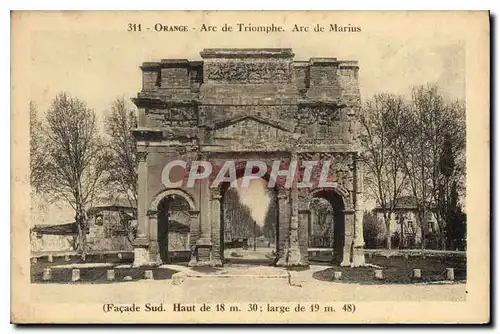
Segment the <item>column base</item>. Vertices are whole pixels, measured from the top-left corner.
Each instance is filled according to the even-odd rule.
[[[359,267],[366,266],[365,256],[363,250],[363,248],[354,248],[353,253],[353,261],[352,259],[351,267]]]
[[[302,257],[299,248],[291,248],[283,251],[283,255],[276,260],[275,266],[280,267],[308,267],[309,265],[307,262],[302,260]]]
[[[134,260],[133,267],[154,266],[158,266],[162,263],[160,258],[159,257],[159,253],[153,260],[152,258],[148,248],[144,247],[138,247],[134,248]]]
[[[222,262],[218,259],[213,259],[211,249],[212,247],[210,243],[197,242],[194,254],[192,254],[190,262],[189,261],[188,266],[193,267],[207,267],[222,266]]]
[[[223,264],[221,260],[219,259],[212,259],[211,264],[212,267],[223,267]]]
[[[349,246],[349,248],[345,247],[343,253],[343,258],[341,264],[340,262],[340,266],[344,267],[348,267],[351,266],[351,251]]]

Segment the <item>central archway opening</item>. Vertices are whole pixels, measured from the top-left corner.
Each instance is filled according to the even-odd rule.
[[[274,265],[278,252],[279,243],[278,226],[278,214],[277,189],[268,187],[268,178],[251,179],[247,187],[241,187],[242,179],[240,175],[233,183],[225,182],[221,184],[221,215],[220,242],[221,258],[224,263],[246,265]]]
[[[345,238],[345,207],[343,199],[335,190],[330,189],[326,189],[315,192],[309,204],[309,209],[311,213],[310,223],[308,227],[309,236],[308,245],[308,249],[317,250],[328,249],[333,251],[333,263],[341,263],[343,259],[343,255]]]

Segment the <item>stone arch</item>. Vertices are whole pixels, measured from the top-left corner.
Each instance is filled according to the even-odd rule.
[[[314,199],[321,198],[327,201],[333,209],[333,235],[329,236],[333,239],[333,258],[334,262],[338,263],[342,262],[343,258],[345,241],[346,221],[346,211],[348,211],[348,204],[346,197],[346,193],[342,194],[341,190],[337,188],[320,188],[312,190],[309,203],[309,210],[311,210],[311,204]]]
[[[179,234],[186,232],[186,229],[181,229],[185,232],[179,232],[179,223],[182,222],[177,219],[175,211],[171,211],[170,204],[173,200],[175,202],[180,201],[185,204],[183,210],[190,211],[195,211],[195,203],[192,197],[186,192],[180,189],[164,189],[155,196],[150,205],[148,215],[150,218],[150,230],[152,235],[156,236],[158,253],[159,257],[163,263],[170,263],[169,252],[169,241],[171,237],[179,238]],[[188,221],[189,234],[191,232],[192,226],[192,222]],[[186,233],[187,239],[187,243],[190,244],[190,235]],[[176,227],[171,231],[172,226]],[[173,231],[174,235],[169,234]]]
[[[158,210],[158,206],[163,199],[169,196],[175,195],[181,197],[188,203],[190,210],[195,211],[196,209],[196,205],[192,197],[188,193],[181,189],[171,188],[173,189],[166,189],[157,194],[151,202],[149,209],[152,211],[156,211]]]
[[[348,191],[344,189],[337,187],[332,187],[328,188],[317,188],[313,189],[310,193],[308,206],[310,206],[311,200],[317,197],[318,197],[319,194],[324,193],[332,192],[339,196],[342,200],[344,208],[344,210],[348,210],[350,203],[350,195]]]

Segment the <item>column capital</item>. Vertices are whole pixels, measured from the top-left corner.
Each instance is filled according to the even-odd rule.
[[[187,211],[189,215],[191,218],[195,218],[198,217],[198,216],[200,212],[199,210],[189,210]]]
[[[204,160],[208,160],[208,155],[210,155],[206,152],[200,152],[202,151],[198,152],[197,156],[199,160],[204,161]]]
[[[278,199],[287,199],[289,197],[290,193],[290,189],[282,187],[278,187],[278,191],[277,196]]]
[[[355,152],[354,155],[354,160],[357,162],[362,162],[364,161],[363,154],[362,156],[361,152]]]
[[[148,152],[146,151],[138,151],[136,154],[136,158],[137,162],[145,162],[147,159]]]
[[[211,199],[214,200],[220,200],[222,197],[220,193],[220,189],[221,188],[217,187],[210,188]]]
[[[150,218],[156,218],[158,213],[158,210],[148,210],[146,213],[146,215]]]

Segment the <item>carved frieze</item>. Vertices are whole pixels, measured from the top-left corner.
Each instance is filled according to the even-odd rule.
[[[320,105],[315,106],[308,106],[299,108],[295,116],[295,121],[299,126],[304,125],[318,124],[319,125],[331,125],[335,121],[340,121],[340,108],[332,106]]]
[[[196,126],[198,122],[198,117],[196,108],[189,106],[175,106],[162,109],[148,109],[147,115],[160,127],[165,126],[182,126],[187,127],[192,126]]]
[[[325,161],[329,160],[331,162],[330,167],[329,175],[332,175],[339,185],[344,187],[346,189],[353,190],[354,172],[355,165],[354,160],[355,153],[347,152],[338,152],[334,153],[332,152],[330,153],[321,153],[321,160]]]
[[[287,83],[291,82],[292,76],[292,62],[277,62],[273,61],[259,62],[251,62],[235,60],[234,61],[216,62],[206,63],[204,66],[204,70],[206,74],[206,78],[210,81],[220,83],[249,83],[253,84],[260,83]]]
[[[314,152],[301,152],[299,155],[299,159],[305,161],[309,161],[316,160],[313,158],[317,157],[318,154]]]

